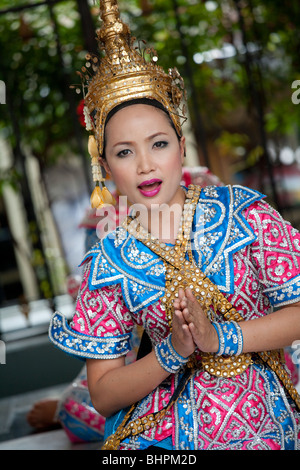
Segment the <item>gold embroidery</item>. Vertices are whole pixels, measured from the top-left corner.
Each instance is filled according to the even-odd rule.
[[[166,291],[164,296],[161,300],[166,309],[166,314],[170,327],[173,313],[173,302],[178,293],[179,287],[190,287],[207,315],[211,312],[220,312],[227,321],[243,321],[242,317],[219,290],[201,271],[194,263],[191,252],[189,248],[191,229],[194,214],[199,197],[201,188],[190,184],[187,192],[182,219],[182,225],[179,230],[174,248],[169,247],[155,239],[141,227],[137,220],[129,217],[124,224],[129,232],[142,242],[163,259],[166,267]],[[232,377],[245,371],[253,361],[251,353],[244,353],[237,356],[224,357],[209,353],[201,353],[201,361],[204,369],[212,375],[226,377]],[[284,366],[284,361],[282,351],[273,350],[256,353],[258,357],[264,361],[277,375],[300,410],[300,397],[292,382],[290,377]],[[197,362],[193,356],[188,363],[188,367],[197,367]],[[185,256],[187,249],[189,254],[189,261]]]
[[[238,321],[244,320],[241,316],[221,292],[201,271],[194,263],[189,245],[191,227],[201,188],[190,185],[186,197],[186,201],[183,212],[182,223],[174,247],[170,247],[153,238],[139,223],[137,219],[128,217],[124,224],[129,233],[142,242],[163,259],[166,269],[166,289],[165,294],[161,301],[165,306],[167,319],[171,330],[173,310],[173,301],[178,295],[178,288],[190,287],[207,315],[217,311],[221,313],[227,321],[233,320]],[[134,409],[135,405],[131,407],[117,431],[107,439],[102,449],[107,450],[113,450],[119,447],[120,442],[131,435],[135,435],[154,427],[163,418],[174,403],[172,398],[167,407],[156,413],[145,416],[127,424]],[[218,356],[214,354],[201,352],[201,363],[204,369],[212,375],[219,377],[231,377],[241,374],[253,363],[252,355],[248,353],[243,353],[237,356]],[[257,354],[277,375],[300,410],[300,397],[283,365],[280,351],[266,351]],[[198,368],[196,356],[192,356],[187,364],[189,368]],[[189,261],[185,255],[187,251],[189,255]]]
[[[161,302],[165,306],[166,314],[169,323],[170,329],[172,328],[173,306],[174,299],[178,296],[178,289],[190,287],[208,317],[210,312],[215,312],[219,311],[228,321],[232,320],[239,321],[243,319],[236,310],[213,283],[207,278],[195,264],[191,253],[190,242],[192,224],[196,207],[200,194],[201,188],[190,184],[187,192],[183,212],[182,223],[179,229],[174,247],[169,246],[152,237],[139,223],[138,219],[133,219],[130,215],[125,223],[128,232],[147,246],[159,256],[163,259],[166,269],[166,290]],[[237,375],[245,371],[252,362],[251,358],[251,354],[248,353],[237,356],[224,357],[211,353],[205,353],[201,352],[201,361],[205,370],[213,375],[227,377]],[[197,362],[193,355],[188,364],[190,368],[196,366]],[[189,260],[186,259],[186,252],[189,256]]]

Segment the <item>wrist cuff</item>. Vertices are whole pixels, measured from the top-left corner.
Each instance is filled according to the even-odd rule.
[[[154,349],[157,359],[162,368],[166,371],[170,373],[176,373],[182,366],[188,362],[188,358],[185,358],[178,354],[173,347],[171,341],[172,336],[170,333],[162,342],[156,345]]]

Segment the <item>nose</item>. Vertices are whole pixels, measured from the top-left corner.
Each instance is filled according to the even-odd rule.
[[[155,164],[151,156],[147,150],[144,150],[139,152],[138,157],[137,170],[138,174],[145,174],[149,173],[155,169]]]

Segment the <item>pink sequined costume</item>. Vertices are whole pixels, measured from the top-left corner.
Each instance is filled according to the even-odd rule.
[[[300,301],[300,234],[264,201],[259,193],[240,186],[217,187],[211,186],[202,189],[198,204],[197,218],[194,222],[194,234],[193,255],[197,264],[228,298],[245,320],[262,317],[278,307]],[[158,426],[137,436],[128,438],[121,443],[121,449],[144,449],[154,445],[176,449],[228,449],[232,450],[253,449],[281,449],[294,450],[299,448],[299,414],[276,375],[265,365],[258,360],[243,373],[233,378],[213,377],[201,367],[192,375],[182,395]],[[60,348],[79,357],[108,359],[126,355],[129,351],[129,338],[135,324],[144,326],[154,346],[169,334],[169,326],[160,300],[165,283],[163,265],[160,258],[127,233],[125,229],[120,228],[113,236],[100,241],[85,257],[86,268],[77,303],[74,317],[70,326],[59,313],[53,317],[49,337]],[[139,403],[134,412],[133,418],[144,416],[165,406],[179,381],[180,373],[172,375]]]

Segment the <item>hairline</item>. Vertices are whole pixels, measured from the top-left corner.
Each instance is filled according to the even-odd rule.
[[[105,126],[103,136],[103,152],[101,156],[102,160],[106,160],[105,156],[106,138],[106,127],[111,118],[119,111],[127,107],[140,104],[154,107],[155,109],[163,111],[167,118],[179,141],[182,136],[178,134],[178,133],[168,111],[157,101],[151,99],[144,98],[140,99],[130,100],[120,104],[115,107],[109,112],[105,122]]]

